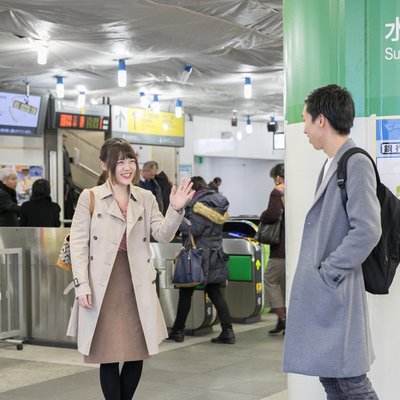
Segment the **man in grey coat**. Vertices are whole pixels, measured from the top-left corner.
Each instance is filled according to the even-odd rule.
[[[319,377],[329,400],[352,399],[379,399],[366,375],[374,359],[370,330],[366,296],[361,265],[378,242],[381,234],[380,207],[376,194],[376,179],[372,163],[364,154],[355,154],[350,158],[347,166],[348,176],[346,184],[348,199],[345,210],[343,205],[336,177],[337,163],[343,153],[356,144],[348,137],[355,116],[354,105],[351,95],[347,90],[336,85],[330,85],[313,90],[306,99],[302,115],[305,125],[304,131],[315,150],[323,150],[328,157],[319,176],[314,201],[306,217],[298,262],[292,286],[288,311],[284,352],[284,371]]]

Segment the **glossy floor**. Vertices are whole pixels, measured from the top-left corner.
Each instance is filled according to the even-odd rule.
[[[287,400],[286,375],[281,372],[283,336],[270,337],[267,332],[275,325],[275,315],[264,315],[261,322],[247,325],[234,324],[237,341],[235,345],[212,344],[209,339],[219,333],[219,326],[214,326],[214,334],[198,337],[186,337],[184,343],[162,342],[160,354],[145,362],[142,378],[135,396],[135,400],[273,400]],[[60,348],[26,345],[22,351],[17,351],[16,347],[2,342],[0,346],[0,400],[48,399],[61,400],[72,399],[79,400],[102,399],[98,376],[98,365],[83,364],[81,355],[75,350]]]

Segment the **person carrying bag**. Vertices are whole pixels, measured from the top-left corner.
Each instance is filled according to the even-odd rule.
[[[222,246],[222,225],[228,218],[227,210],[229,205],[228,200],[222,195],[208,189],[207,183],[200,177],[191,177],[195,194],[186,207],[185,216],[191,223],[190,228],[187,223],[182,223],[180,227],[184,244],[188,245],[190,234],[193,235],[197,248],[202,250],[201,264],[205,277],[205,290],[215,307],[222,327],[222,332],[218,337],[211,339],[211,343],[235,344],[235,336],[232,328],[230,312],[221,290],[228,278],[227,262],[228,257],[224,252]],[[176,318],[168,338],[181,343],[184,339],[184,332],[186,320],[191,307],[191,300],[195,287],[180,287],[179,292],[179,298]]]

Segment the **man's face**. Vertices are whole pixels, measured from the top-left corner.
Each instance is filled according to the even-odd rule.
[[[306,105],[304,105],[302,116],[304,123],[304,132],[308,138],[311,145],[317,150],[321,150],[323,147],[323,142],[324,136],[323,131],[321,128],[321,120],[322,116],[318,116],[313,122],[312,120],[312,116],[307,110]]]
[[[151,169],[143,169],[142,171],[142,175],[145,180],[150,180],[154,179],[154,178],[157,173],[157,169],[158,168],[154,167]]]
[[[4,179],[3,180],[4,185],[5,185],[10,188],[15,190],[17,186],[17,175],[15,174],[13,174],[8,177]]]

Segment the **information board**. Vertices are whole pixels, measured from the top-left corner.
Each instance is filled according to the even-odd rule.
[[[36,95],[31,95],[27,96],[22,94],[7,92],[0,92],[0,134],[5,135],[27,136],[38,135],[38,126],[41,102],[41,97]]]
[[[105,131],[109,129],[109,120],[110,110],[108,105],[96,105],[86,104],[82,107],[78,107],[75,102],[57,99],[55,100],[54,115],[54,120],[53,122],[54,128],[61,129],[89,130],[96,131],[96,130]]]
[[[150,110],[117,106],[112,106],[111,114],[112,118],[112,137],[121,137],[127,140],[131,143],[140,144],[169,146],[180,147],[184,147],[184,118],[176,118],[174,113],[164,112],[155,113]]]

